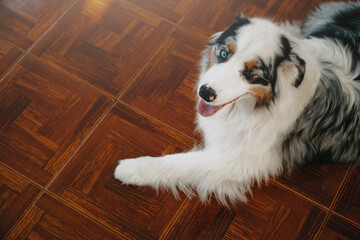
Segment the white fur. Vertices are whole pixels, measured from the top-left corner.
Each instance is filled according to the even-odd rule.
[[[265,181],[279,173],[282,169],[282,158],[281,143],[288,130],[308,103],[318,84],[319,74],[317,63],[307,47],[307,43],[298,36],[297,26],[277,25],[267,20],[259,19],[252,19],[252,23],[239,29],[237,41],[237,50],[228,62],[215,65],[206,71],[201,72],[198,85],[207,84],[217,91],[218,96],[212,104],[217,105],[226,103],[243,95],[240,99],[226,106],[210,117],[203,117],[199,115],[197,119],[198,129],[203,133],[205,143],[203,149],[160,157],[144,157],[122,160],[116,168],[115,177],[124,183],[151,186],[155,188],[163,187],[171,189],[175,192],[179,189],[190,195],[195,189],[200,198],[205,201],[213,195],[223,204],[236,199],[245,200],[246,194],[254,183]],[[276,86],[277,98],[275,104],[271,104],[268,108],[254,109],[256,99],[249,93],[250,86],[239,74],[244,62],[251,60],[256,57],[264,59],[270,59],[275,51],[280,51],[277,43],[279,34],[285,35],[291,42],[294,51],[307,63],[305,76],[302,83],[298,88],[294,87],[293,82],[297,74],[297,70],[291,62],[284,62],[278,73],[278,81]]]

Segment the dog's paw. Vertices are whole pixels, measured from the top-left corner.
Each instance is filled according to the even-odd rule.
[[[146,170],[147,170],[151,160],[151,157],[141,157],[141,158],[122,160],[120,162],[116,168],[115,170],[114,177],[119,180],[123,183],[126,184],[130,184],[143,185],[147,184],[146,179]]]

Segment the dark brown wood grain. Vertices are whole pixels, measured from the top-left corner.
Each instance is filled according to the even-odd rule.
[[[15,45],[24,49],[28,49],[61,15],[71,4],[75,0],[39,0],[33,1],[11,0],[0,1],[0,38],[5,40]]]
[[[199,203],[198,199],[189,200],[180,213],[174,224],[166,236],[166,239],[270,239],[311,239],[317,234],[326,215],[326,212],[304,200],[297,197],[293,194],[274,185],[270,185],[259,190],[255,189],[252,196],[247,203],[237,203],[229,210],[221,206],[214,201],[210,204],[206,205]]]
[[[299,20],[312,8],[325,0],[85,0],[2,0],[0,4],[0,239],[247,239],[281,240],[304,239],[360,239],[360,171],[358,166],[321,164],[298,168],[289,175],[283,175],[260,187],[254,186],[247,203],[237,202],[229,208],[221,206],[213,199],[207,203],[201,203],[197,197],[187,198],[181,192],[178,200],[170,192],[150,188],[124,185],[112,176],[119,160],[146,155],[155,156],[189,150],[202,139],[194,132],[196,113],[196,89],[201,53],[211,35],[226,28],[240,12],[247,16],[268,17],[275,20]]]
[[[184,15],[196,0],[165,0],[167,1],[161,0],[150,0],[152,1],[144,0],[130,0],[128,1],[140,7],[158,15],[173,22],[178,22],[180,18]]]
[[[340,217],[332,214],[327,222],[322,234],[321,235],[319,239],[320,240],[335,240],[342,239],[353,240],[360,239],[360,225],[355,225],[352,223]]]
[[[348,175],[344,184],[343,190],[340,194],[340,196],[335,205],[334,210],[335,211],[340,214],[360,224],[360,170],[360,166],[354,165],[351,169]]]
[[[35,199],[40,192],[41,191],[18,175],[4,167],[5,166],[0,165],[0,239],[4,239],[6,235],[20,218],[24,214],[25,210],[29,208],[31,204]]]
[[[9,70],[12,65],[16,63],[16,60],[18,60],[22,54],[22,52],[18,49],[7,44],[1,41],[0,42],[0,79],[2,78],[5,73]]]
[[[8,239],[44,239],[48,240],[53,239],[92,239],[96,240],[101,239],[106,239],[110,240],[117,239],[122,239],[121,237],[99,225],[60,202],[56,200],[48,195],[43,195],[39,201],[35,204],[27,215],[20,222],[16,230],[11,233],[8,237]]]
[[[32,179],[41,185],[45,185],[61,167],[106,110],[110,105],[112,101],[85,85],[73,80],[33,57],[26,56],[0,84],[0,158],[3,163]]]
[[[334,199],[347,172],[350,166],[349,164],[316,164],[301,167],[289,173],[285,173],[276,180],[278,182],[295,191],[300,193],[313,200],[329,208]]]
[[[133,106],[151,116],[155,117],[170,126],[172,126],[190,136],[193,136],[195,127],[196,88],[196,84],[198,73],[198,69],[201,52],[207,40],[193,35],[183,31],[178,30],[171,35],[163,45],[163,46],[147,65],[121,97],[121,100]]]
[[[267,17],[277,21],[286,20],[301,20],[309,11],[319,3],[327,1],[325,0],[312,1],[310,0],[303,0],[285,1],[271,0],[267,1],[261,0],[244,0],[240,1],[236,0],[199,0],[194,5],[194,6],[184,18],[180,25],[180,27],[184,28],[207,37],[217,32],[222,31],[230,25],[233,21],[235,16],[241,13],[248,17]]]
[[[114,96],[118,95],[135,74],[150,55],[172,28],[170,24],[150,14],[123,1],[103,1],[79,0],[73,7],[39,43],[32,49],[32,53],[74,75],[88,82],[94,86]]]
[[[50,187],[50,191],[55,193],[69,203],[103,224],[113,229],[124,237],[133,237],[137,239],[145,239],[158,238],[166,228],[178,210],[185,198],[177,201],[172,194],[162,191],[158,193],[152,189],[130,186],[125,186],[113,178],[113,172],[119,160],[143,155],[158,156],[164,153],[179,152],[192,147],[193,141],[135,112],[122,104],[117,104],[95,130],[86,142],[61,173]]]

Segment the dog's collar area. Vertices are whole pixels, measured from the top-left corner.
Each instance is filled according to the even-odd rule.
[[[222,108],[225,106],[234,102],[241,98],[243,96],[247,94],[246,92],[238,97],[222,105],[218,105],[216,106],[207,104],[204,100],[201,99],[198,105],[197,109],[199,114],[204,117],[208,117],[213,115],[217,112]]]

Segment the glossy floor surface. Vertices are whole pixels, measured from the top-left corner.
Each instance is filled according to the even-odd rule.
[[[0,239],[287,239],[360,239],[360,167],[348,165],[321,165],[304,167],[288,176],[284,175],[259,188],[254,187],[252,196],[247,203],[238,203],[229,210],[214,202],[204,205],[196,198],[189,199],[182,195],[176,200],[172,194],[143,187],[125,186],[113,178],[114,169],[119,159],[148,155],[178,152],[189,149],[201,139],[194,133],[195,97],[194,85],[197,78],[200,54],[210,35],[227,27],[240,11],[247,16],[271,17],[277,20],[299,20],[320,1],[300,0],[80,0],[2,0],[0,6]]]

